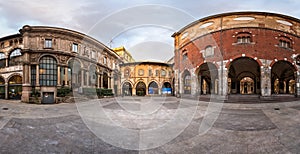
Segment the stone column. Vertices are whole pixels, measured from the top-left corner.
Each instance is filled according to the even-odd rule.
[[[218,90],[218,94],[221,100],[222,99],[227,99],[228,95],[228,71],[226,67],[226,61],[221,61],[223,62],[219,62],[220,69],[219,67],[218,71],[219,85]],[[220,67],[224,66],[223,67],[223,68]],[[220,64],[223,63],[222,65]]]
[[[271,95],[271,67],[268,67],[268,65],[264,65],[266,66],[261,66],[261,95],[264,97],[270,97]]]
[[[197,94],[197,86],[196,81],[197,83],[197,78],[195,74],[195,68],[194,68],[190,70],[191,76],[191,94],[192,96],[196,96]]]
[[[297,66],[298,70],[296,73],[296,84],[295,82],[296,86],[295,84],[296,90],[296,96],[299,97],[300,97],[300,66]]]
[[[37,63],[36,68],[36,85],[37,87],[40,86],[39,79],[39,65]]]
[[[84,81],[84,76],[85,76],[83,68],[81,68],[81,87],[85,86]]]
[[[61,73],[60,68],[62,67],[58,66],[57,67],[57,86],[60,87],[61,85]]]
[[[8,83],[5,83],[5,99],[9,99],[9,92]]]
[[[65,67],[64,69],[65,71],[64,81],[65,80],[64,82],[66,83],[64,83],[66,87],[67,85],[69,87],[70,86],[68,83],[68,67]],[[70,84],[72,84],[72,80],[71,83]]]
[[[9,67],[9,58],[7,56],[6,61],[6,67]]]
[[[101,78],[100,79],[100,74],[98,74],[97,77],[97,88],[100,88]]]
[[[87,71],[86,74],[86,81],[88,88],[90,85],[89,80],[90,76],[89,75],[89,71]]]
[[[30,64],[26,63],[22,66],[24,66],[23,69],[23,80],[22,91],[22,95],[21,99],[23,103],[24,102],[29,103],[29,99],[31,94],[32,89],[30,84],[29,77],[29,65]],[[26,58],[26,53],[25,56]]]

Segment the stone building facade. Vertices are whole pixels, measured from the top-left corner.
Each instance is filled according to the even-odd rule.
[[[289,16],[279,14],[262,12],[234,12],[232,13],[227,13],[210,16],[196,21],[190,24],[173,34],[175,46],[174,68],[175,74],[175,93],[179,95],[189,95],[196,96],[208,94],[216,94],[225,98],[229,95],[241,94],[242,95],[257,95],[261,97],[269,97],[275,94],[300,95],[300,74],[299,70],[300,38],[300,20]]]
[[[57,96],[57,90],[63,87],[71,88],[75,92],[81,92],[82,88],[101,88],[112,89],[115,94],[120,93],[120,80],[119,65],[121,61],[120,57],[112,50],[100,42],[93,38],[84,34],[74,31],[62,28],[38,26],[32,26],[24,25],[19,34],[4,37],[0,39],[0,92],[1,98],[10,99],[20,99],[24,102],[30,102],[33,92],[39,91],[42,103],[44,98],[52,98],[50,103],[54,103]]]
[[[138,95],[136,96],[155,95],[172,95],[174,88],[173,84],[174,80],[174,76],[173,72],[172,65],[161,62],[146,61],[142,62],[125,63],[120,65],[121,79],[121,86],[122,92],[121,92],[123,96],[133,96]]]

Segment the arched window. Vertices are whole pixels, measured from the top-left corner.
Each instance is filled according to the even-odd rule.
[[[22,56],[21,51],[21,49],[16,49],[12,51],[9,56],[9,66],[14,66],[20,64],[20,62],[23,60],[18,56]]]
[[[189,72],[187,71],[185,71],[184,74],[184,79],[183,77],[184,81],[183,80],[184,83],[184,94],[191,94],[191,76]]]
[[[0,68],[5,68],[6,64],[6,60],[5,55],[4,53],[0,53]]]
[[[292,49],[292,40],[290,38],[286,37],[280,37],[279,40],[279,45],[277,46],[288,49]]]
[[[49,56],[45,56],[40,59],[39,70],[39,75],[40,73],[39,79],[40,85],[43,86],[56,86],[57,84],[57,62],[54,58]]]

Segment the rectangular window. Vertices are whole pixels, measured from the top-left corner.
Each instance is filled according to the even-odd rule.
[[[139,69],[138,74],[140,75],[138,76],[143,76],[144,74],[144,70],[143,69]]]
[[[107,57],[104,57],[103,62],[106,66],[107,63]]]
[[[166,76],[166,71],[165,70],[161,70],[161,76]]]
[[[94,51],[92,51],[91,57],[92,59],[96,59],[96,52]]]
[[[72,51],[74,52],[78,52],[78,44],[74,43],[72,45]]]
[[[52,39],[45,39],[45,48],[52,48]]]
[[[150,68],[148,71],[149,76],[152,76],[152,70]]]
[[[156,76],[159,76],[159,70],[156,70]]]
[[[31,65],[31,85],[34,86],[36,85],[36,65]]]

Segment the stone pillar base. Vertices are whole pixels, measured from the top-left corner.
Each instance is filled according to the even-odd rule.
[[[26,103],[30,103],[30,98],[32,89],[31,86],[29,86],[23,85],[22,88],[22,94],[21,101]]]

